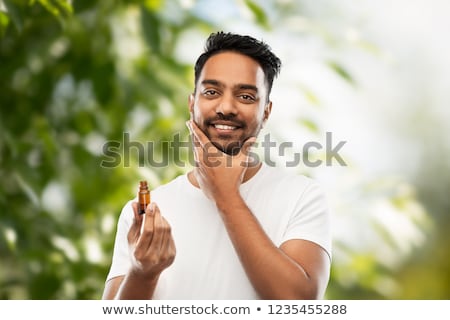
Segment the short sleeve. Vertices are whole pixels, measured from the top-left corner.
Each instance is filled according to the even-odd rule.
[[[123,207],[118,221],[113,254],[111,266],[106,281],[115,277],[125,275],[128,271],[131,265],[129,253],[127,235],[132,222],[133,216],[133,211],[131,205],[132,201],[130,201]]]
[[[283,242],[294,239],[299,239],[311,241],[321,246],[328,254],[331,260],[332,241],[330,213],[325,194],[321,187],[316,182],[311,181],[294,205],[294,208],[283,237]]]

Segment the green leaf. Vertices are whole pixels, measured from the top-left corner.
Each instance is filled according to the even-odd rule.
[[[306,128],[310,131],[314,133],[319,133],[319,128],[317,124],[313,121],[311,119],[301,118],[298,121],[300,125]]]
[[[4,4],[7,10],[7,13],[11,19],[16,29],[20,32],[23,28],[23,24],[24,16],[20,7],[13,1],[8,0],[4,0]]]
[[[157,10],[161,9],[162,5],[163,5],[163,1],[161,0],[146,0],[145,2],[145,6],[151,11],[157,11]]]
[[[354,84],[354,80],[353,78],[347,70],[341,65],[334,61],[328,61],[327,63],[332,69],[334,71],[345,80],[350,83],[353,84]]]
[[[270,27],[269,23],[268,18],[263,9],[257,4],[254,1],[250,0],[245,0],[245,3],[247,6],[252,12],[255,18],[257,23],[261,26],[267,29],[271,28]]]
[[[312,104],[313,105],[318,106],[320,103],[320,101],[316,94],[308,88],[301,86],[300,88],[308,102]]]
[[[7,14],[3,12],[0,11],[0,37],[3,37],[6,33],[6,31],[10,22],[10,20]]]
[[[154,13],[150,11],[146,7],[142,6],[141,9],[141,21],[143,29],[143,33],[146,40],[153,52],[160,53],[161,49],[161,40],[159,32],[159,28],[161,24]]]
[[[66,0],[39,0],[39,3],[49,12],[56,17],[66,17],[72,14],[73,10],[73,9],[70,3]]]

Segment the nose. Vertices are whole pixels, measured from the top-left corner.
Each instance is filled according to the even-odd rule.
[[[231,114],[236,115],[237,111],[233,95],[231,94],[223,94],[222,98],[220,99],[218,104],[216,108],[216,113],[226,115]]]

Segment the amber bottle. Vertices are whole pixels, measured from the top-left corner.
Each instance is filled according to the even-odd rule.
[[[150,205],[150,192],[148,188],[147,181],[143,180],[145,181],[140,181],[138,195],[138,200],[139,204],[138,213],[140,214],[144,214],[148,205],[149,203]]]

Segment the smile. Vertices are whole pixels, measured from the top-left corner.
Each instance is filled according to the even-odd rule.
[[[222,124],[216,124],[213,126],[217,129],[222,130],[234,130],[238,128],[235,126],[226,125]]]

